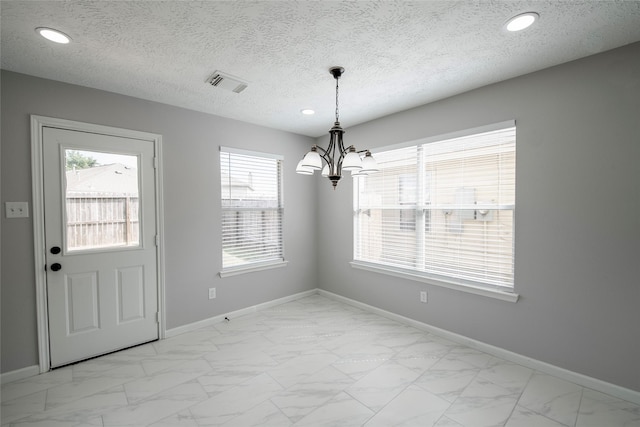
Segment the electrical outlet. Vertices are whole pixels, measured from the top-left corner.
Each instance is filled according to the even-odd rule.
[[[209,299],[215,299],[216,297],[216,288],[209,288]]]
[[[423,303],[427,303],[428,301],[427,296],[427,292],[425,291],[421,291],[420,294],[420,301]]]

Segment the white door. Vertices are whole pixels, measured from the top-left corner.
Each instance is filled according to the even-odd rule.
[[[45,243],[46,247],[46,276],[50,362],[52,368],[142,343],[158,339],[158,299],[156,241],[156,198],[153,142],[121,137],[44,126],[42,135]]]

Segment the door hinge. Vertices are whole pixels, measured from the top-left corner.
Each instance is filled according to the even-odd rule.
[[[156,312],[155,317],[156,324],[157,323],[161,322],[160,321],[160,312]]]
[[[155,157],[153,159],[153,165],[154,169],[157,169],[158,167],[158,159],[159,158]]]
[[[155,245],[158,246],[160,245],[160,239],[159,235],[155,235]]]

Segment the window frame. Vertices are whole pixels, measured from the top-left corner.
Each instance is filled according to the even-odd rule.
[[[250,211],[261,212],[267,210],[280,212],[280,221],[279,225],[280,231],[280,255],[277,259],[273,259],[262,261],[251,262],[239,265],[224,267],[224,254],[225,246],[222,228],[220,237],[221,249],[221,269],[218,275],[222,278],[252,272],[282,267],[286,266],[287,262],[285,257],[284,236],[284,195],[283,186],[284,156],[277,154],[254,151],[224,146],[219,146],[219,162],[220,170],[218,175],[220,179],[220,226],[224,227],[224,212],[231,212]],[[224,195],[222,190],[223,182],[222,176],[224,171],[222,167],[222,158],[223,154],[247,156],[252,157],[275,160],[278,165],[277,174],[278,196],[277,207],[273,208],[267,208],[263,206],[250,207],[224,206]]]
[[[426,283],[433,285],[516,303],[520,296],[515,291],[515,275],[513,274],[512,288],[458,279],[453,277],[441,276],[422,271],[416,268],[396,266],[364,260],[357,259],[357,253],[359,242],[358,216],[359,202],[359,178],[354,180],[353,185],[354,230],[353,237],[353,259],[350,264],[355,268]],[[515,119],[488,125],[406,142],[377,148],[372,153],[389,151],[413,147],[419,147],[433,142],[437,142],[516,127]],[[512,266],[515,274],[515,201],[507,209],[512,211],[513,216],[512,235]],[[425,188],[429,183],[418,183],[418,198],[426,196],[419,194],[433,191],[433,187]],[[425,217],[431,214],[431,209],[421,209],[416,212],[416,219],[420,216],[420,210]],[[416,229],[416,239],[424,244],[423,235]],[[417,222],[416,228],[422,226]],[[427,179],[431,182],[431,176]],[[430,205],[430,200],[426,203]]]

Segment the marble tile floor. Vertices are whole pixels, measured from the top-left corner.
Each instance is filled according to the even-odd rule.
[[[525,427],[640,426],[639,406],[492,356],[357,308],[317,295],[313,295],[223,323],[55,370],[42,375],[2,385],[2,426],[26,427],[91,426],[152,426],[156,427],[205,426],[352,426]]]

